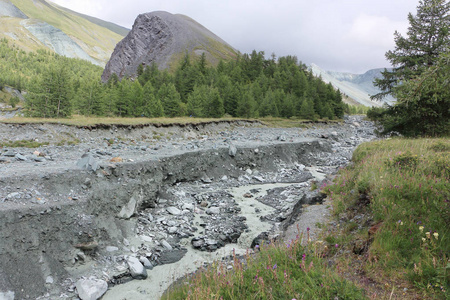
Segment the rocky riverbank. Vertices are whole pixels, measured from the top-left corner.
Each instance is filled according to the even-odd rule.
[[[62,296],[71,299],[95,299],[105,292],[104,299],[114,299],[122,294],[134,299],[157,298],[172,281],[210,260],[229,255],[231,250],[244,251],[263,238],[268,239],[284,235],[290,225],[299,222],[305,204],[321,203],[322,198],[311,191],[311,185],[318,185],[330,174],[349,162],[354,148],[360,143],[374,138],[373,124],[351,115],[342,124],[316,125],[306,129],[284,129],[266,128],[260,124],[243,122],[158,128],[154,126],[140,128],[114,127],[89,129],[47,124],[35,125],[0,124],[1,141],[29,140],[43,145],[35,149],[7,147],[0,148],[0,298],[13,299],[51,299]],[[178,263],[177,269],[163,268]]]

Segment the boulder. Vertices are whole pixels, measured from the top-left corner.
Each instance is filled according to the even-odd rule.
[[[235,157],[237,153],[237,149],[236,146],[232,145],[230,145],[229,148],[229,154],[231,157]]]
[[[118,215],[119,218],[124,219],[129,219],[134,215],[137,203],[137,202],[134,197],[131,197],[130,202],[129,200],[128,204],[123,207]]]
[[[131,257],[131,256],[127,258],[127,262],[132,278],[143,280],[141,279],[146,279],[148,275],[146,270],[142,263],[135,257]]]
[[[99,169],[99,165],[98,163],[92,155],[93,154],[88,153],[84,153],[86,154],[83,154],[80,160],[79,159],[76,165],[79,167],[88,171],[92,171],[94,172],[98,170]]]
[[[107,290],[108,289],[108,285],[106,281],[102,280],[94,279],[79,279],[81,280],[77,281],[75,285],[78,293],[78,296],[83,300],[96,300],[103,296]]]

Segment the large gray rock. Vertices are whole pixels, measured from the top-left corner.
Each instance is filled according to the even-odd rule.
[[[218,62],[217,57],[225,58],[236,56],[236,51],[224,41],[198,23],[186,16],[178,14],[174,15],[167,12],[159,11],[139,15],[135,21],[132,29],[124,39],[118,43],[109,61],[106,66],[101,79],[106,82],[114,72],[120,78],[127,76],[136,76],[138,65],[143,64],[149,67],[152,63],[156,63],[160,69],[167,69],[173,61],[174,57],[182,57],[185,52],[192,53],[200,55],[204,52],[209,63],[213,63]]]
[[[77,166],[88,171],[92,171],[95,172],[99,167],[98,163],[94,157],[89,153],[85,153],[85,155],[84,153],[79,161],[78,159]]]
[[[142,263],[136,258],[131,256],[127,258],[127,262],[131,275],[134,279],[146,279],[148,275],[146,270]]]
[[[231,157],[235,157],[237,153],[237,149],[236,146],[232,145],[230,145],[229,150],[229,154]]]
[[[75,285],[78,293],[78,296],[83,300],[96,300],[103,296],[107,290],[108,288],[107,282],[102,280],[94,279],[79,279],[81,280],[77,281]]]
[[[134,215],[136,208],[137,202],[134,197],[131,197],[130,202],[129,200],[128,204],[123,207],[122,208],[118,215],[119,218],[125,219],[129,219]]]

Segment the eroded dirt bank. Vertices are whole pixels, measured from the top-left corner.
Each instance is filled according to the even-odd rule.
[[[81,278],[91,278],[93,282],[107,283],[109,288],[104,298],[112,299],[122,292],[133,290],[144,299],[157,298],[164,285],[154,279],[159,276],[162,265],[168,265],[194,253],[210,253],[219,258],[232,248],[244,248],[261,233],[254,225],[253,217],[267,223],[266,237],[282,234],[287,223],[296,221],[302,204],[320,200],[310,190],[314,180],[320,183],[327,173],[331,174],[339,167],[347,163],[355,146],[374,137],[372,124],[357,117],[350,117],[342,124],[316,126],[308,129],[283,129],[263,128],[258,124],[241,122],[234,124],[207,124],[197,127],[92,128],[88,129],[54,125],[0,125],[1,140],[31,140],[52,143],[37,149],[19,148],[0,148],[0,295],[8,299],[53,299],[61,296],[71,299],[78,299],[77,281]],[[130,281],[145,275],[136,275],[131,264],[134,258],[147,266],[147,280]],[[275,186],[262,193],[260,185],[290,183],[282,186]],[[241,195],[233,194],[233,189],[242,186],[251,186]],[[264,207],[241,205],[246,200],[261,203]],[[198,264],[207,259],[200,254]],[[246,243],[238,240],[247,234]],[[64,140],[66,145],[54,145]]]

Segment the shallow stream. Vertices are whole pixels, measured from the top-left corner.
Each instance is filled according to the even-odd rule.
[[[184,239],[180,242],[188,251],[180,261],[171,264],[159,265],[152,270],[148,270],[148,278],[145,280],[135,280],[119,285],[113,287],[104,295],[102,299],[109,300],[140,300],[159,299],[164,292],[174,282],[190,273],[194,272],[204,265],[220,260],[224,257],[229,257],[234,252],[238,255],[243,255],[250,247],[253,240],[262,232],[270,231],[273,225],[267,222],[261,221],[260,217],[273,213],[275,209],[256,200],[259,197],[267,195],[267,191],[274,189],[296,185],[296,183],[278,183],[276,184],[271,184],[249,185],[233,188],[229,190],[241,209],[241,213],[246,219],[247,230],[242,233],[237,243],[228,244],[221,248],[213,252],[198,251],[192,247],[189,238]],[[193,224],[198,227],[201,222],[198,214]],[[245,195],[252,191],[252,198],[245,197]]]

